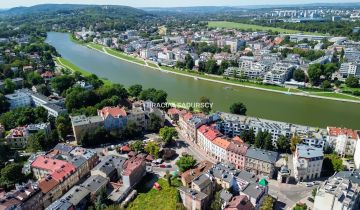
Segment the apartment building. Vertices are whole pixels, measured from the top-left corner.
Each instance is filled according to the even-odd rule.
[[[322,139],[322,136],[325,135],[326,131],[317,128],[287,123],[269,120],[257,118],[238,115],[221,112],[216,113],[220,116],[221,121],[216,122],[216,127],[219,131],[228,136],[240,136],[242,131],[252,129],[257,135],[258,131],[269,132],[272,136],[273,144],[276,145],[276,142],[279,136],[282,135],[289,138],[295,134],[303,138],[307,138],[309,136],[315,136],[319,139]]]
[[[205,115],[200,113],[201,114],[194,114],[189,112],[179,116],[179,126],[181,131],[185,138],[186,138],[196,143],[197,143],[197,130],[199,127],[207,122],[207,119]]]
[[[354,159],[355,167],[358,169],[360,169],[360,131],[358,131],[358,138],[355,151],[354,155]]]
[[[323,153],[323,149],[321,148],[317,148],[310,146],[302,144],[298,144],[296,147],[295,154],[294,152],[293,159],[294,173],[295,179],[301,182],[304,181],[318,178],[322,175],[321,174],[323,159],[324,154]]]
[[[335,149],[335,153],[336,151],[340,156],[344,157],[345,156],[352,156],[354,155],[358,139],[358,135],[357,132],[351,129],[343,128],[332,127],[328,127],[327,129],[328,133],[328,140],[329,144],[333,145]]]
[[[275,84],[280,85],[291,78],[292,73],[297,67],[294,65],[287,63],[276,63],[270,71],[265,73],[263,82],[266,83],[271,84]]]
[[[104,120],[104,125],[105,129],[110,130],[118,130],[120,131],[124,129],[126,125],[127,121],[127,114],[123,107],[122,109],[118,106],[114,107],[105,107],[100,110],[97,111],[99,116]]]
[[[249,147],[249,145],[243,142],[239,137],[235,137],[230,143],[227,149],[227,161],[233,164],[237,168],[235,169],[244,170],[245,167],[246,153]]]
[[[339,79],[344,81],[347,77],[352,76],[354,76],[360,78],[360,63],[358,62],[345,62],[347,63],[342,63],[340,69],[339,68],[339,73],[341,77]]]
[[[264,150],[251,147],[246,151],[245,169],[246,171],[259,175],[267,176],[271,178],[274,174],[275,170],[275,164],[278,159],[279,154],[277,152]]]
[[[10,106],[9,108],[11,109],[15,109],[21,107],[27,107],[31,106],[31,97],[28,95],[20,91],[15,91],[15,93],[11,94],[9,94],[5,95],[6,100],[9,102]]]
[[[333,176],[320,185],[317,191],[315,198],[313,210],[317,210],[324,210],[322,209],[331,210],[354,210],[359,209],[360,203],[359,195],[360,191],[360,171],[358,170],[356,171],[342,171],[337,173]]]
[[[71,118],[72,127],[75,139],[76,140],[79,142],[82,139],[86,132],[93,131],[97,129],[99,127],[103,127],[104,125],[104,121],[102,117],[98,116],[94,116],[88,117],[84,115],[81,115],[72,117]]]

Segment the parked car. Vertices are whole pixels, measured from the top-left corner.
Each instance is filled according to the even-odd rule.
[[[160,168],[166,168],[166,165],[162,164],[161,163]]]
[[[304,185],[307,187],[311,187],[314,186],[314,183],[312,182],[308,182]]]

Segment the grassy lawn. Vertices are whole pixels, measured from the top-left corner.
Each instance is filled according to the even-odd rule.
[[[312,95],[321,96],[333,98],[345,99],[354,100],[359,100],[360,102],[360,98],[357,98],[353,96],[349,95],[347,95],[336,93],[326,92],[328,93],[312,93]]]
[[[98,44],[93,43],[89,43],[88,46],[92,47],[100,51],[103,51],[103,46]]]
[[[225,82],[243,85],[255,87],[268,89],[273,90],[284,91],[288,91],[288,88],[286,88],[274,85],[270,85],[255,83],[253,82],[241,81],[234,79],[230,78],[226,79],[222,77],[218,77],[207,75],[202,74],[194,71],[191,71],[181,70],[165,66],[160,66],[161,69],[166,70],[172,71],[174,72],[196,76],[201,79],[202,78],[211,79]]]
[[[149,61],[146,63],[151,67],[157,68],[159,67],[155,64]]]
[[[208,27],[218,28],[235,29],[242,29],[244,30],[251,29],[255,31],[270,31],[268,30],[276,31],[280,33],[285,33],[292,34],[299,33],[310,34],[314,34],[321,35],[318,33],[302,32],[297,30],[285,29],[272,27],[260,26],[261,25],[246,24],[233,22],[223,21],[209,21],[208,23]]]
[[[145,65],[145,62],[144,61],[134,57],[126,54],[122,52],[107,48],[106,47],[106,51],[110,54],[120,58],[135,62],[141,64]]]
[[[152,179],[150,178],[144,177],[143,182],[139,183],[137,190],[138,190],[138,194],[136,198],[130,203],[127,209],[132,210],[172,210],[176,209],[176,203],[177,187],[181,185],[181,182],[176,179],[172,180],[172,186],[169,186],[166,180],[162,178],[156,181],[161,185],[162,189],[158,191],[149,186],[152,183],[148,181]]]
[[[75,71],[81,73],[81,75],[86,76],[92,75],[91,74],[91,73],[75,65],[69,61],[61,57],[57,57],[56,60],[58,63],[60,65],[72,71]],[[105,84],[111,84],[111,82],[109,80],[105,79],[101,79],[104,83]]]

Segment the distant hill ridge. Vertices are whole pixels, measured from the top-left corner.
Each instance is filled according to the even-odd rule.
[[[117,5],[93,5],[73,4],[41,4],[37,5],[28,7],[15,7],[10,9],[4,10],[0,10],[0,15],[23,15],[41,13],[47,13],[65,11],[77,10],[94,9],[109,9],[120,10],[129,12],[138,13],[139,15],[144,14],[146,14],[146,12],[140,9],[133,8],[133,7]]]

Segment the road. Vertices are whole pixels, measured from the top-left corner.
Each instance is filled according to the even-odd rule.
[[[307,187],[302,184],[295,184],[297,185],[292,184],[278,183],[277,180],[270,180],[269,183],[269,195],[274,196],[272,197],[277,197],[279,202],[278,203],[276,209],[289,209],[294,206],[294,205],[300,201],[304,201],[307,200],[307,197],[311,196],[311,193],[314,187],[315,188],[318,186],[311,187]]]

